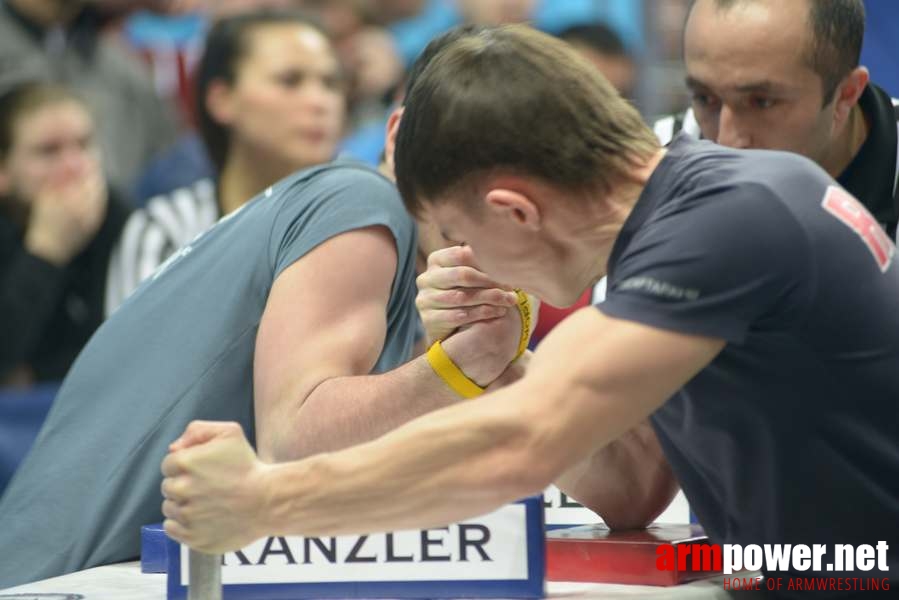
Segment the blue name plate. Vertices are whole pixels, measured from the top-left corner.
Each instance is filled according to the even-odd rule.
[[[360,536],[342,536],[330,538],[307,538],[296,536],[263,538],[237,552],[228,553],[222,556],[223,595],[226,599],[265,600],[292,600],[320,598],[540,598],[545,595],[545,548],[542,498],[535,497],[507,505],[491,513],[445,527]],[[181,600],[187,597],[189,551],[187,547],[169,540],[168,600]]]

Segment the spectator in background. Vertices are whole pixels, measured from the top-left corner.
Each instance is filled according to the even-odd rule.
[[[255,11],[219,20],[209,33],[197,76],[197,108],[200,134],[216,171],[215,179],[203,179],[190,186],[153,199],[130,218],[111,262],[107,309],[112,310],[134,290],[136,286],[177,249],[277,181],[299,169],[329,161],[335,154],[345,119],[345,96],[341,69],[328,37],[303,14],[287,11]]]
[[[611,24],[622,36],[630,47],[640,47],[642,43],[642,3],[629,0],[514,0],[368,0],[375,21],[388,30],[392,39],[388,42],[380,36],[359,36],[365,49],[357,54],[364,57],[377,56],[378,60],[362,64],[369,74],[384,76],[396,64],[409,65],[432,38],[463,22],[480,25],[488,25],[532,21],[535,27],[555,34],[577,24],[601,21]],[[356,112],[357,117],[352,121],[351,134],[341,143],[343,153],[376,166],[380,151],[384,144],[384,132],[390,101],[395,99],[385,95],[377,99],[381,103],[370,102],[365,105],[368,110]],[[308,4],[324,4],[319,0],[304,0]],[[383,16],[377,19],[379,11],[383,11]],[[339,0],[337,5],[348,1]]]
[[[103,319],[103,289],[111,250],[127,217],[128,205],[111,193],[104,181],[94,122],[84,103],[69,90],[51,84],[25,83],[7,91],[0,99],[0,341],[0,384],[8,385],[61,380],[83,346]]]
[[[363,25],[364,11],[357,10],[360,19],[357,31],[343,34],[335,33],[342,57],[355,84],[351,92],[352,113],[350,119],[350,135],[341,143],[344,154],[376,166],[385,141],[384,136],[388,114],[400,95],[399,85],[403,77],[403,64],[411,62],[431,39],[457,24],[492,25],[527,21],[537,4],[537,0],[434,0],[409,3],[403,0],[386,0],[385,4],[405,4],[404,10],[391,10],[392,16],[407,18],[404,22],[379,21],[392,29]],[[352,0],[339,0],[328,4],[327,12],[333,12],[336,6],[360,5]],[[305,0],[307,4],[323,4],[317,0]],[[376,11],[380,3],[375,1],[370,8]]]
[[[122,47],[102,35],[103,20],[98,1],[91,3],[84,0],[7,0],[0,5],[0,89],[28,80],[46,80],[69,85],[83,97],[95,117],[103,116],[97,122],[97,131],[104,158],[104,167],[111,182],[118,186],[129,185],[145,162],[174,139],[175,125],[173,115],[155,94],[152,84],[142,64]]]
[[[376,120],[383,131],[385,115],[396,87],[401,83],[404,75],[404,66],[390,34],[382,25],[385,18],[389,18],[390,14],[402,15],[416,7],[394,2],[387,3],[389,14],[379,15],[380,5],[373,0],[295,0],[296,4],[317,17],[331,37],[347,76],[347,82],[350,128]]]
[[[431,38],[464,21],[483,24],[532,21],[534,26],[549,33],[556,34],[576,24],[600,21],[610,24],[624,39],[629,48],[638,48],[643,46],[643,3],[629,0],[509,0],[422,0],[417,12],[389,24],[401,57],[406,65],[411,63]],[[382,0],[386,2],[408,2],[412,0]]]
[[[414,17],[421,13],[427,4],[427,0],[370,0],[372,14],[381,26],[388,26],[393,23]]]
[[[524,22],[529,20],[537,4],[537,0],[456,0],[457,8],[464,22],[474,24],[490,26]]]
[[[157,0],[157,5],[151,6],[156,14],[144,13],[129,20],[128,35],[161,71],[166,69],[166,54],[170,55],[172,40],[160,35],[166,28],[166,15],[185,17],[184,10],[200,20],[191,19],[187,29],[193,31],[193,42],[180,41],[181,49],[175,59],[180,65],[168,65],[168,69],[185,70],[176,76],[183,81],[177,95],[188,99],[190,106],[184,109],[193,125],[200,118],[196,113],[196,64],[200,61],[195,54],[202,54],[208,28],[223,19],[264,10],[284,10],[299,9],[317,18],[333,41],[332,29],[343,35],[350,35],[358,27],[359,19],[349,0],[330,0],[326,2],[307,0],[174,0],[169,4]],[[143,207],[150,199],[160,195],[167,195],[180,188],[189,186],[200,180],[215,177],[216,170],[201,137],[193,128],[179,137],[175,143],[153,160],[147,163],[132,187],[137,206]],[[170,20],[167,26],[175,26]]]
[[[317,12],[331,35],[347,74],[348,86],[348,134],[341,143],[340,153],[377,167],[385,141],[386,122],[405,76],[405,63],[392,33],[386,28],[396,19],[416,15],[425,2],[417,0],[337,0],[326,2],[315,0],[302,0],[304,6]]]
[[[624,98],[633,98],[637,77],[636,65],[621,38],[612,28],[604,23],[598,22],[572,26],[561,32],[558,36],[570,44],[594,65],[618,91]]]

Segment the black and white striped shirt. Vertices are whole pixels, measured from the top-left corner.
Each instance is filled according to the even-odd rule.
[[[118,243],[111,256],[106,285],[105,312],[107,317],[160,265],[177,250],[211,227],[221,216],[216,197],[214,181],[207,179],[202,179],[191,185],[150,199],[145,208],[134,212],[125,225]]]

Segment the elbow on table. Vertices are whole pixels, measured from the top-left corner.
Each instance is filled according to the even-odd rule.
[[[650,525],[658,515],[651,511],[641,510],[630,507],[625,510],[617,511],[603,511],[599,513],[606,525],[612,530],[627,530],[644,529]]]
[[[644,477],[642,481],[621,481],[618,494],[605,494],[599,497],[584,497],[574,496],[581,504],[600,515],[607,526],[613,530],[644,529],[659,517],[669,505],[679,489],[678,483],[669,469],[662,469],[650,476]]]

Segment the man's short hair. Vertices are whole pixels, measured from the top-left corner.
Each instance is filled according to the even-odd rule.
[[[560,32],[557,37],[570,43],[588,48],[603,56],[625,58],[630,59],[630,55],[621,37],[611,26],[601,22],[575,25]]]
[[[830,103],[840,82],[859,64],[865,28],[865,10],[863,0],[806,0],[809,7],[808,22],[811,35],[809,45],[806,51],[806,59],[809,65],[821,78],[824,102],[825,105]],[[737,4],[749,2],[754,0],[715,0],[719,9],[726,10]]]
[[[437,36],[430,41],[418,56],[410,68],[406,76],[406,82],[404,92],[404,99],[410,92],[425,69],[433,59],[437,55],[445,48],[461,38],[477,35],[488,29],[488,26],[473,24],[465,24],[453,28]]]
[[[423,198],[434,199],[487,173],[504,172],[535,176],[565,189],[607,188],[626,175],[631,167],[658,149],[658,142],[635,109],[583,58],[567,43],[522,25],[507,25],[460,37],[443,48],[428,63],[410,90],[398,133],[395,158],[398,185],[411,213],[419,212]]]

